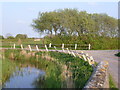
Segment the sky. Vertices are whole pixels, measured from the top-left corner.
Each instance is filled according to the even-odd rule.
[[[35,37],[37,38],[45,36],[40,34],[39,34],[33,30],[33,28],[31,26],[32,20],[38,17],[38,13],[41,12],[52,11],[58,9],[71,8],[75,8],[79,10],[80,11],[87,11],[89,13],[105,13],[115,18],[118,18],[118,2],[1,2],[0,5],[0,35],[6,36],[7,33],[9,33],[14,36],[16,36],[18,34],[27,34],[29,38],[30,37]]]

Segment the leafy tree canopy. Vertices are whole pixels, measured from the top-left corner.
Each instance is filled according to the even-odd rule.
[[[0,35],[0,39],[4,39],[3,35]]]
[[[26,34],[17,34],[15,38],[24,39],[28,38]]]
[[[8,36],[7,39],[14,39],[14,37],[12,36]]]
[[[77,36],[88,35],[92,35],[97,36],[95,35],[104,36],[114,37],[118,36],[118,23],[117,19],[114,18],[109,16],[106,14],[101,14],[93,13],[95,14],[90,14],[85,11],[79,11],[76,9],[71,9],[65,8],[67,9],[60,9],[53,11],[49,12],[45,12],[39,13],[38,18],[33,20],[32,26],[34,30],[40,33],[50,34],[53,35],[68,36],[72,36],[76,35]]]

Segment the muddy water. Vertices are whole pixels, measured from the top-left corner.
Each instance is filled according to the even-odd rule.
[[[44,76],[45,74],[46,73],[42,70],[32,67],[25,67],[23,68],[16,68],[16,71],[10,76],[9,80],[6,81],[3,87],[6,88],[36,88],[37,84],[36,86],[36,81],[38,81],[40,77]]]

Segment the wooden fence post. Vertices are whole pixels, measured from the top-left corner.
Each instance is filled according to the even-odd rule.
[[[83,59],[86,61],[87,61],[86,57],[84,56],[86,55],[82,55]]]
[[[88,50],[92,49],[91,48],[91,45],[89,43]]]
[[[23,45],[21,43],[21,48],[23,51]]]
[[[39,50],[38,45],[36,45],[36,48],[38,52]]]
[[[54,45],[54,49],[57,51],[56,45],[55,47]]]
[[[82,58],[80,54],[76,53],[79,58]]]
[[[63,42],[62,47],[63,52],[65,52],[64,48],[64,44]]]
[[[68,48],[66,48],[69,54],[71,54]]]
[[[75,44],[75,51],[77,48],[77,44]]]
[[[86,58],[89,64],[90,65],[91,65],[91,61],[88,54],[86,54]]]
[[[28,45],[30,51],[32,51],[31,47],[32,46]]]
[[[15,42],[13,47],[15,50],[15,45],[16,47]]]
[[[75,58],[76,56],[74,52],[73,51],[72,53]]]
[[[49,48],[51,48],[51,42],[49,45]]]
[[[90,60],[93,65],[95,63],[93,58],[94,57],[90,56]]]
[[[47,45],[46,44],[45,46],[47,53],[48,51]]]

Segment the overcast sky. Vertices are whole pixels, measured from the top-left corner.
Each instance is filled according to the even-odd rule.
[[[14,37],[17,34],[26,34],[30,37],[42,37],[45,35],[40,35],[32,29],[31,24],[33,19],[37,18],[39,12],[52,11],[57,9],[72,8],[76,8],[80,11],[86,10],[85,11],[89,12],[87,13],[105,13],[115,18],[118,18],[118,2],[3,2],[1,3],[0,4],[0,28],[2,32],[2,36],[3,34],[4,36],[8,33],[11,33]],[[2,29],[1,27],[2,24]]]

